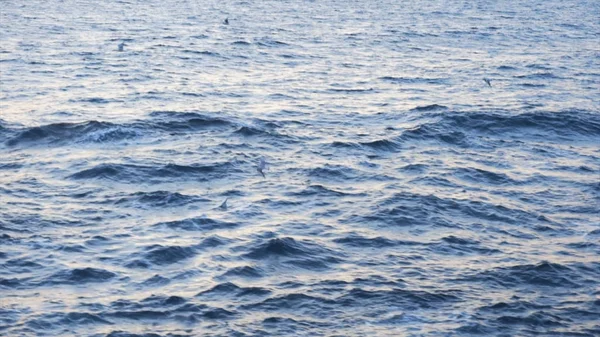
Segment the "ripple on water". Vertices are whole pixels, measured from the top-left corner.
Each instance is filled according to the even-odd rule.
[[[81,2],[43,2],[2,1],[2,23],[0,132],[0,335],[13,336],[374,336],[468,336],[599,336],[600,218],[598,214],[600,159],[600,96],[597,52],[598,2],[583,0],[565,7],[564,1],[493,2],[476,0],[465,6],[437,0],[415,2],[378,0],[363,6],[341,1],[238,1],[230,8],[212,0],[204,2],[147,0],[134,2],[96,2],[93,16]],[[264,178],[255,168],[261,157],[269,162]]]

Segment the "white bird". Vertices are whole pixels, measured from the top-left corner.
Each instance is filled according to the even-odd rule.
[[[120,52],[124,51],[124,46],[127,45],[123,42],[121,42],[118,46],[118,51]]]
[[[487,78],[483,78],[483,81],[490,87],[492,87],[491,82],[491,80]]]
[[[219,206],[220,209],[227,210],[228,206],[227,207],[227,202],[228,198],[226,198],[224,202]]]
[[[260,158],[259,162],[256,168],[259,173],[265,178],[265,175],[264,171],[266,167],[266,162],[264,158]]]

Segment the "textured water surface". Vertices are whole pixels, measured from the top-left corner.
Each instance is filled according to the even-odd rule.
[[[135,1],[7,1],[0,5],[0,336],[353,336],[600,336],[600,4],[596,1],[331,1]],[[256,169],[261,157],[266,161],[265,178]]]

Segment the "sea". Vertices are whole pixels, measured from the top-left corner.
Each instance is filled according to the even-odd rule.
[[[0,0],[0,336],[161,337],[214,336],[600,336],[600,2],[596,0],[311,0]]]

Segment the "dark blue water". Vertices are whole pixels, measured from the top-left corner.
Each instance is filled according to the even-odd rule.
[[[596,1],[331,1],[7,1],[0,2],[0,336],[600,336],[600,4]],[[266,161],[265,178],[256,169],[261,157]]]

